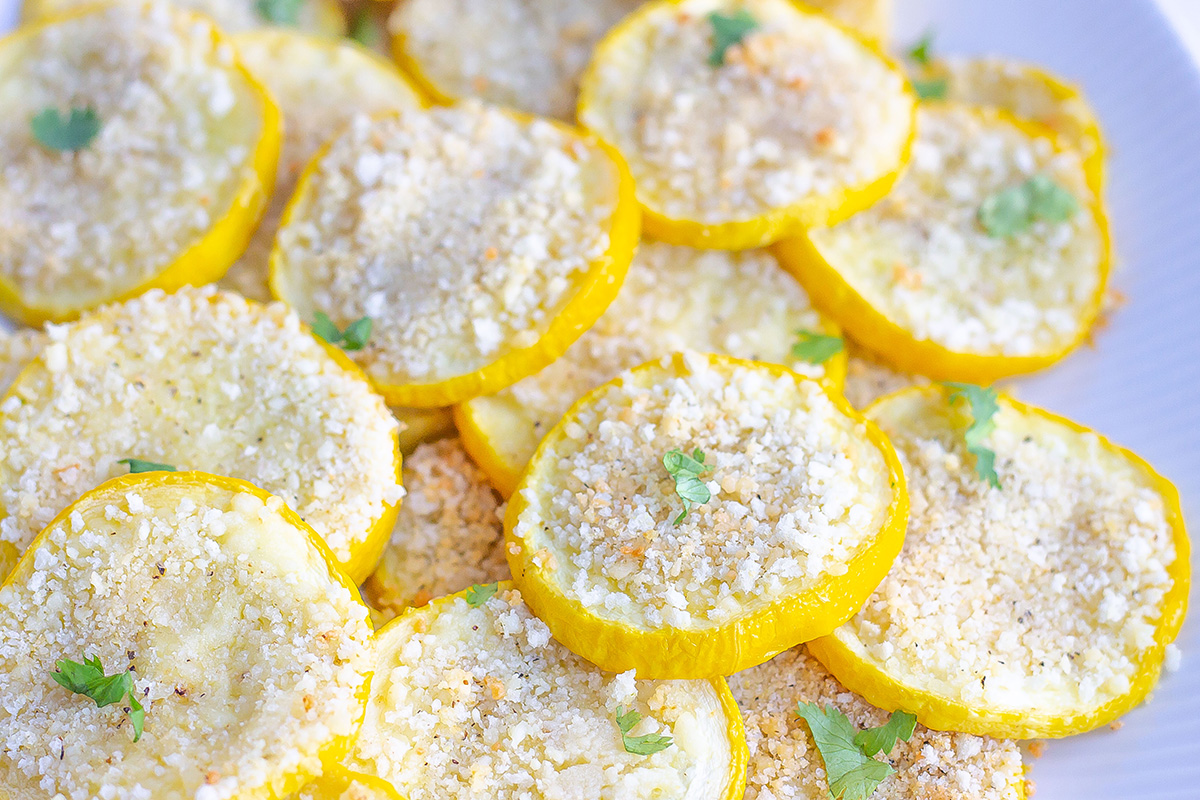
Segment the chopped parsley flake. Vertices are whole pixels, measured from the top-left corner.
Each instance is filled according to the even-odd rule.
[[[302,0],[256,0],[254,7],[261,19],[271,24],[287,26],[297,26],[299,22],[299,11]]]
[[[705,483],[699,479],[701,475],[711,470],[712,467],[704,464],[705,455],[697,447],[691,456],[677,449],[670,450],[663,457],[662,461],[665,468],[675,481],[675,491],[683,502],[683,510],[674,521],[675,526],[681,524],[688,514],[693,504],[705,504],[711,499],[711,492]]]
[[[948,82],[946,78],[929,78],[927,79],[913,79],[911,82],[913,88],[919,99],[924,100],[942,100],[947,96],[948,90]]]
[[[382,41],[383,34],[379,25],[366,6],[358,10],[354,17],[348,34],[351,39],[368,48],[373,48]]]
[[[629,732],[640,722],[643,717],[640,713],[632,709],[625,713],[620,705],[617,709],[616,722],[621,734],[624,748],[629,753],[639,755],[651,755],[666,749],[674,744],[672,737],[660,734],[650,734],[639,736],[629,736]]]
[[[980,206],[978,212],[978,220],[990,236],[998,238],[1011,237],[1026,230],[1037,220],[1052,222],[1066,222],[1078,211],[1079,203],[1070,192],[1047,176],[1038,174],[1020,184],[1000,191],[986,198]]]
[[[908,52],[908,58],[915,63],[923,66],[929,64],[935,36],[933,31],[929,30],[914,44]]]
[[[1001,486],[995,468],[995,452],[984,445],[983,441],[995,426],[994,416],[999,409],[996,390],[992,388],[962,383],[943,383],[950,391],[949,399],[951,403],[964,398],[969,404],[972,423],[965,432],[964,436],[968,451],[975,456],[977,475],[998,490]]]
[[[491,583],[489,584],[476,584],[471,586],[465,593],[465,598],[468,604],[472,607],[478,607],[495,595],[498,589],[498,583]]]
[[[65,118],[56,108],[46,108],[30,119],[30,127],[33,135],[40,144],[49,149],[60,151],[78,151],[88,146],[98,134],[101,128],[101,121],[96,111],[90,107],[83,108],[73,107]]]
[[[373,324],[373,320],[369,317],[365,316],[352,323],[343,331],[338,329],[327,314],[319,311],[314,314],[314,320],[311,326],[313,333],[328,343],[341,346],[344,350],[351,351],[361,350],[365,346],[371,335]]]
[[[725,62],[727,50],[732,46],[739,45],[748,34],[758,28],[759,24],[751,14],[743,8],[731,15],[726,15],[719,12],[712,12],[707,17],[712,27],[713,33],[713,48],[708,60],[709,65],[715,67],[722,66]]]
[[[121,673],[106,675],[99,657],[90,656],[80,663],[65,659],[57,662],[57,671],[51,673],[51,678],[61,686],[71,692],[89,697],[101,708],[118,703],[127,696],[129,705],[126,711],[133,725],[135,743],[140,740],[144,725],[144,708],[135,695],[135,691],[131,669]]]
[[[806,721],[825,766],[830,796],[836,800],[866,800],[885,779],[895,772],[889,764],[871,757],[880,752],[888,754],[898,738],[907,742],[915,728],[915,717],[902,711],[893,712],[887,723],[881,727],[859,731],[839,709],[829,705],[822,709],[814,703],[799,703],[795,712]]]
[[[135,474],[149,472],[173,472],[177,471],[175,466],[168,464],[143,460],[135,458],[126,458],[118,461],[117,463],[124,464],[128,466],[130,474]]]
[[[826,335],[806,330],[796,330],[797,342],[791,347],[791,354],[796,358],[815,365],[823,364],[844,349],[844,342],[841,337]]]

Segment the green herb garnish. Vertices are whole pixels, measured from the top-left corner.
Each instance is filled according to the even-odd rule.
[[[998,238],[1009,237],[1024,231],[1035,221],[1066,222],[1078,211],[1078,201],[1069,191],[1045,175],[1035,175],[1019,185],[1002,190],[985,199],[978,209],[978,219],[989,235]]]
[[[935,35],[933,31],[929,30],[914,44],[908,52],[909,59],[915,63],[924,66],[929,64],[931,57]]]
[[[256,0],[254,7],[261,19],[271,24],[289,26],[296,26],[299,22],[299,11],[302,0]]]
[[[51,673],[51,678],[62,687],[76,694],[85,695],[94,701],[99,708],[119,703],[123,698],[128,697],[129,708],[125,710],[133,724],[134,742],[140,740],[144,725],[144,708],[135,695],[132,670],[112,675],[106,675],[98,656],[85,657],[83,664],[65,659],[57,662],[57,671]]]
[[[673,742],[672,737],[659,734],[650,734],[639,736],[628,736],[629,732],[640,722],[643,717],[640,713],[632,709],[625,713],[620,705],[617,710],[616,723],[620,731],[626,752],[639,755],[651,755],[672,746]]]
[[[498,583],[491,583],[489,584],[476,584],[471,586],[465,593],[465,598],[468,604],[472,607],[478,607],[495,595],[498,589]]]
[[[712,467],[704,464],[705,455],[697,447],[691,456],[677,449],[670,450],[663,456],[662,463],[676,483],[675,490],[683,502],[683,510],[674,521],[674,525],[679,525],[687,516],[693,504],[705,504],[711,499],[711,492],[705,483],[699,479],[701,475],[711,470]]]
[[[759,27],[758,23],[752,15],[745,9],[739,9],[736,13],[729,15],[713,12],[707,17],[712,27],[713,35],[713,48],[708,59],[709,66],[718,67],[724,65],[727,51],[730,47],[740,44],[747,35]]]
[[[87,147],[98,134],[101,128],[101,121],[96,111],[90,107],[83,108],[72,107],[65,118],[56,108],[46,108],[30,119],[30,127],[33,135],[41,145],[49,149],[60,151],[77,151]]]
[[[828,786],[831,798],[845,800],[866,800],[885,779],[895,772],[891,765],[871,757],[877,753],[890,751],[897,738],[906,741],[910,738],[915,727],[915,717],[902,711],[895,711],[884,726],[859,731],[840,710],[830,705],[822,709],[814,703],[799,703],[795,712],[807,722],[815,743],[825,765]]]
[[[944,78],[931,78],[927,79],[912,79],[911,84],[919,99],[924,100],[942,100],[947,96],[948,90],[948,81]]]
[[[177,471],[175,466],[168,464],[155,462],[134,458],[126,458],[118,461],[117,463],[124,464],[128,466],[130,474],[134,474],[150,472],[173,472]]]
[[[345,350],[350,351],[362,350],[371,336],[373,321],[370,317],[365,316],[352,323],[343,331],[338,329],[327,314],[319,311],[315,313],[311,328],[314,334],[330,344],[339,345]]]
[[[844,342],[841,337],[826,335],[802,329],[796,331],[797,341],[791,348],[791,355],[810,364],[818,365],[824,363],[844,349]]]
[[[379,44],[383,35],[381,28],[368,8],[364,6],[358,11],[354,17],[348,34],[351,39],[368,48],[373,48]]]
[[[968,451],[975,456],[977,475],[996,489],[1001,487],[995,468],[995,452],[984,445],[983,441],[995,426],[994,416],[999,409],[996,390],[972,384],[947,382],[942,384],[951,391],[949,397],[951,404],[961,398],[968,402],[973,422],[964,433]]]

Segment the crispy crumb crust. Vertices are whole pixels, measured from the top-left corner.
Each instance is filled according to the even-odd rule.
[[[368,613],[355,585],[338,567],[335,559],[322,540],[299,516],[274,496],[244,481],[198,472],[132,474],[115,478],[88,492],[61,513],[38,537],[0,587],[0,595],[9,603],[26,588],[22,583],[44,568],[41,557],[64,530],[68,541],[87,523],[82,514],[91,505],[104,506],[103,517],[108,520],[132,514],[132,496],[142,500],[159,492],[168,495],[180,487],[188,489],[181,502],[201,497],[207,491],[228,496],[236,508],[237,496],[252,498],[266,515],[275,515],[281,524],[296,533],[292,559],[306,547],[316,563],[311,564],[329,578],[326,594],[331,604],[337,592],[342,592],[352,615],[345,620],[347,625],[358,627],[362,640],[356,649],[350,641],[339,644],[333,659],[346,662],[344,669],[352,669],[358,677],[353,688],[353,700],[348,708],[339,708],[339,713],[349,713],[348,719],[323,721],[311,718],[312,701],[301,703],[298,697],[292,713],[303,715],[324,740],[312,753],[301,753],[299,760],[289,757],[289,767],[269,766],[272,773],[255,782],[239,784],[239,776],[223,776],[212,771],[199,776],[200,783],[182,793],[177,789],[153,793],[157,800],[234,800],[277,800],[298,789],[323,770],[341,762],[350,749],[364,715],[370,689],[372,667],[370,655],[361,655],[372,642]],[[153,674],[135,674],[135,687],[143,690],[146,709],[146,731],[141,743],[143,747],[153,747],[155,738],[163,737],[170,731],[154,732],[154,705],[167,704],[168,708],[194,703],[188,691],[163,685]],[[124,791],[105,796],[120,798],[144,797],[145,787],[124,787]],[[103,573],[93,571],[87,585],[98,591],[106,584]],[[298,588],[300,575],[293,573],[290,579],[278,573],[275,579]],[[220,551],[222,537],[215,536],[206,554]],[[137,760],[138,749],[129,744],[129,751],[122,754],[125,759]],[[122,721],[109,735],[128,737]],[[96,653],[113,648],[109,642],[95,642]],[[45,788],[45,776],[24,789]],[[314,598],[296,608],[318,605],[319,600]],[[63,614],[68,630],[74,612]],[[173,667],[165,663],[160,665],[166,677]],[[151,543],[151,548],[162,548],[165,542]],[[218,729],[231,727],[223,721],[217,724]],[[93,544],[111,541],[99,536]],[[109,708],[110,716],[117,716],[118,710]],[[88,633],[81,630],[78,635],[86,640]],[[170,570],[171,564],[164,560],[162,567]],[[131,511],[124,511],[120,506],[127,503]],[[0,772],[0,780],[5,779],[6,769]],[[221,684],[218,677],[213,686],[220,688]],[[219,707],[223,716],[227,711],[226,707]],[[125,748],[118,745],[115,755]],[[174,777],[184,778],[180,770]],[[186,553],[170,557],[194,555]],[[143,669],[148,658],[143,657]],[[49,744],[43,744],[49,754]],[[130,634],[136,637],[140,630]]]
[[[845,398],[825,384],[800,377],[784,367],[713,355],[677,354],[666,360],[646,363],[583,396],[543,440],[509,503],[505,519],[506,554],[516,583],[528,603],[562,644],[608,671],[634,670],[643,678],[696,678],[728,675],[760,663],[786,649],[825,634],[852,617],[886,574],[902,545],[909,507],[903,472],[894,449],[880,430],[851,407]],[[654,627],[620,620],[584,603],[573,589],[563,586],[554,573],[561,566],[545,548],[531,547],[528,532],[544,526],[532,499],[554,491],[561,457],[555,450],[566,440],[576,417],[612,389],[626,385],[652,385],[673,376],[685,377],[692,372],[685,359],[702,358],[710,368],[732,376],[736,370],[752,370],[773,378],[818,386],[839,414],[858,425],[855,435],[879,453],[890,492],[878,531],[856,547],[840,574],[823,572],[805,582],[787,581],[783,593],[738,603],[736,612],[720,624],[665,625]]]
[[[812,308],[801,286],[765,251],[730,252],[697,250],[652,242],[641,243],[619,294],[598,321],[553,364],[496,394],[475,398],[454,407],[454,422],[467,449],[502,495],[510,496],[541,439],[580,396],[625,370],[683,348],[782,364],[809,377],[824,378],[840,389],[847,369],[845,349],[821,365],[810,365],[790,355],[798,328],[840,338],[841,329]]]
[[[1001,395],[1001,407],[1049,428],[1059,427],[1065,436],[1083,435],[1094,441],[1094,446],[1115,459],[1123,460],[1144,479],[1144,485],[1162,499],[1164,517],[1170,532],[1175,559],[1165,567],[1171,584],[1162,597],[1161,613],[1153,628],[1152,643],[1137,653],[1127,690],[1115,696],[1099,692],[1101,703],[1086,703],[1068,700],[1066,708],[1002,706],[968,702],[894,676],[869,654],[850,624],[808,644],[809,651],[845,685],[881,708],[903,708],[916,714],[920,723],[937,730],[953,730],[1010,738],[1055,738],[1081,733],[1105,725],[1141,703],[1156,683],[1162,670],[1166,648],[1177,637],[1186,612],[1191,576],[1190,545],[1176,488],[1141,458],[1077,423]],[[945,397],[941,387],[913,387],[879,399],[867,412],[867,416],[883,420],[891,405],[901,406],[907,402],[929,402],[935,397]],[[1084,449],[1079,458],[1091,459]],[[886,581],[879,591],[887,591]]]
[[[390,783],[376,776],[358,772],[352,772],[339,765],[329,770],[303,787],[286,800],[404,800]]]
[[[578,129],[550,120],[541,120],[520,112],[502,111],[514,121],[526,126],[544,122],[585,148],[596,148],[611,162],[616,187],[612,213],[604,226],[608,241],[604,254],[592,262],[584,274],[570,279],[574,287],[561,302],[559,308],[533,344],[523,346],[513,343],[480,369],[430,382],[413,382],[369,365],[363,367],[390,406],[438,409],[477,396],[494,393],[550,364],[590,327],[614,299],[622,283],[641,233],[641,214],[628,166],[614,148]],[[272,295],[294,306],[310,306],[312,291],[294,266],[290,265],[278,240],[270,258],[270,284]],[[322,162],[336,139],[317,152],[297,182],[297,188],[284,213],[280,231],[301,220],[311,195],[317,191]],[[385,114],[373,119],[385,121],[399,119],[400,114]]]
[[[827,260],[824,252],[806,232],[775,244],[774,251],[781,264],[795,274],[809,292],[815,306],[842,325],[846,333],[898,371],[928,376],[935,380],[963,381],[987,385],[1003,378],[1043,369],[1062,359],[1086,340],[1100,310],[1111,265],[1110,232],[1102,201],[1093,196],[1080,201],[1080,213],[1092,216],[1099,240],[1100,256],[1093,268],[1096,274],[1095,289],[1079,310],[1075,332],[1056,346],[1042,346],[1040,351],[1025,355],[1004,354],[989,350],[952,349],[917,333],[889,318],[884,310],[876,307],[839,271],[839,265]],[[1056,154],[1067,152],[1059,138],[1050,130],[1036,123],[1016,118],[1002,110],[977,108],[973,112],[988,125],[1008,125],[1025,134],[1031,141],[1050,140]],[[965,107],[950,103],[924,103],[923,108],[943,109],[934,113],[962,111]],[[875,214],[879,209],[868,209],[864,214]],[[826,235],[825,231],[815,231],[814,236]]]
[[[680,800],[741,800],[745,787],[747,751],[741,713],[723,677],[694,681],[695,690],[678,681],[636,681],[631,674],[609,675],[561,647],[526,606],[522,594],[507,581],[500,582],[496,594],[475,609],[466,602],[466,591],[443,597],[396,618],[378,633],[377,678],[373,683],[362,731],[347,763],[354,768],[367,767],[398,785],[400,776],[386,774],[390,763],[401,773],[408,749],[435,748],[434,739],[461,740],[471,747],[490,729],[474,715],[489,719],[514,710],[503,702],[514,691],[525,697],[520,714],[542,724],[516,723],[505,731],[512,748],[532,738],[549,747],[551,736],[586,736],[592,749],[573,754],[561,741],[543,762],[567,768],[558,774],[604,765],[601,776],[587,775],[588,787],[601,797],[613,771],[630,798],[665,796],[652,789],[647,795],[637,790],[638,762],[646,764],[645,777],[661,786],[664,773],[677,774],[675,782],[690,781]],[[678,744],[657,755],[629,757],[616,740],[615,705],[643,712],[647,718],[632,733],[662,732],[673,735]],[[410,798],[425,800],[434,779],[431,773],[453,763],[459,779],[486,786],[493,773],[492,758],[463,761],[459,753],[442,751],[440,764],[431,764],[427,756],[420,774],[422,785],[400,786]],[[453,617],[468,617],[472,633],[489,640],[472,655],[477,663],[463,662],[450,641],[436,650],[443,660],[411,662],[422,650],[414,640],[450,633]],[[414,740],[392,739],[380,729],[382,723],[394,724],[407,699],[416,712],[435,687],[439,695],[433,707],[437,720],[427,720]],[[548,776],[542,771],[509,776],[509,783],[489,786],[489,798],[526,798],[534,781],[543,789]],[[575,709],[568,725],[545,708],[547,683],[552,693],[561,695],[563,686],[575,684],[565,699]],[[430,668],[446,676],[434,687],[405,686],[403,681],[419,667]],[[673,706],[688,690],[711,696],[709,702],[698,702],[692,710],[677,706],[668,725],[664,706]],[[678,757],[683,745],[688,754],[705,753],[725,763],[709,764],[693,760],[681,769],[669,760]],[[718,722],[725,740],[719,747],[699,741]],[[463,724],[454,719],[460,708],[474,709],[473,719]],[[570,776],[554,782],[562,791],[563,782],[582,779]],[[713,775],[715,767],[721,767],[725,775]],[[601,733],[611,725],[612,734]]]
[[[765,246],[810,226],[832,225],[872,205],[889,192],[908,160],[915,131],[916,98],[906,78],[896,84],[908,108],[906,132],[889,168],[881,170],[869,179],[850,184],[843,182],[832,190],[819,193],[810,192],[786,204],[747,213],[743,210],[720,220],[702,220],[699,208],[686,216],[664,210],[664,200],[646,195],[645,167],[635,164],[635,154],[623,151],[639,181],[638,200],[642,202],[645,232],[650,236],[671,243],[703,248],[737,250]],[[591,63],[581,82],[578,116],[580,123],[620,150],[616,128],[619,113],[612,95],[629,92],[640,83],[643,64],[622,64],[634,57],[641,44],[640,39],[653,31],[658,19],[691,10],[686,6],[700,6],[702,11],[729,5],[722,0],[657,0],[645,4],[612,29],[597,46]],[[861,34],[816,11],[795,2],[793,24],[818,25],[823,32],[843,35],[846,41],[860,48],[860,55],[877,63],[889,77],[903,76],[902,67]],[[776,11],[781,14],[783,5],[771,0],[753,0],[748,4],[764,3],[777,6]],[[719,195],[723,192],[715,186],[703,194]],[[618,86],[616,78],[623,70],[625,86]]]
[[[250,145],[241,168],[243,173],[235,191],[224,201],[228,203],[203,234],[176,252],[164,254],[162,263],[150,268],[150,277],[138,280],[134,285],[112,286],[102,293],[94,293],[85,299],[61,300],[31,296],[7,276],[0,274],[0,310],[29,325],[73,319],[86,310],[102,304],[132,298],[154,288],[171,291],[186,285],[201,285],[219,279],[245,248],[265,208],[267,198],[274,183],[282,136],[280,114],[270,95],[236,57],[230,63],[229,72],[259,104],[258,112],[261,123],[257,137]],[[0,42],[0,59],[11,61],[14,53],[30,46],[45,32],[55,27],[76,25],[87,17],[111,13],[115,6],[95,5],[78,8],[68,13],[23,26]],[[209,31],[211,56],[215,64],[219,54],[232,50],[228,38],[204,18],[187,12],[173,11],[176,27],[181,31],[202,25]],[[151,13],[157,6],[149,4],[129,12],[144,15]]]
[[[212,19],[224,31],[230,34],[271,25],[258,14],[254,0],[170,0],[172,4]],[[298,10],[298,26],[300,30],[329,37],[341,37],[345,31],[345,21],[341,6],[336,0],[302,0]],[[21,7],[21,20],[25,24],[92,4],[97,0],[24,0]],[[132,3],[138,0],[127,0]]]

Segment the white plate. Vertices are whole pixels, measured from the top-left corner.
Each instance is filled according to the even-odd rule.
[[[1131,301],[1098,336],[1096,349],[1080,352],[1053,370],[1020,384],[1021,397],[1094,427],[1144,456],[1179,486],[1189,520],[1200,510],[1200,272],[1200,75],[1158,9],[1146,0],[898,0],[897,42],[914,41],[924,30],[935,29],[940,53],[1003,54],[1034,61],[1082,84],[1098,111],[1112,148],[1109,193],[1116,242],[1121,263],[1115,282]],[[1197,800],[1200,796],[1200,620],[1190,619],[1180,640],[1184,655],[1182,670],[1164,678],[1150,703],[1127,716],[1119,733],[1106,730],[1049,744],[1046,755],[1032,765],[1038,800]],[[14,24],[17,0],[0,0],[0,28]]]

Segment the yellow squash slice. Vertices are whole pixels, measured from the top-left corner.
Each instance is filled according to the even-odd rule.
[[[592,138],[565,126],[466,101],[459,106],[369,118],[360,116],[313,160],[289,205],[271,257],[271,292],[297,309],[304,320],[325,312],[341,329],[366,316],[374,323],[369,342],[353,356],[393,406],[439,407],[499,390],[551,363],[604,312],[623,280],[639,234],[639,215],[628,171],[615,153]]]
[[[643,365],[586,395],[544,439],[509,504],[505,524],[509,568],[528,602],[560,642],[602,668],[615,671],[634,669],[644,678],[696,678],[730,674],[766,660],[789,647],[829,632],[853,615],[887,572],[902,543],[907,504],[899,462],[884,436],[827,386],[773,365],[689,352]],[[670,468],[671,454],[689,458],[689,468]]]
[[[1184,614],[1190,577],[1189,546],[1175,489],[1141,459],[1078,425],[1001,396],[992,431],[979,444],[994,453],[998,490],[977,475],[977,456],[967,451],[964,435],[973,414],[961,399],[952,404],[945,389],[914,388],[882,399],[866,412],[892,440],[903,460],[913,507],[904,549],[885,581],[853,620],[809,648],[844,685],[881,708],[905,708],[930,728],[1018,738],[1067,736],[1107,724],[1142,701],[1158,678],[1165,648],[1178,633]]]
[[[873,42],[883,45],[889,41],[893,12],[893,0],[809,0],[808,5],[825,13],[834,19],[858,31]]]
[[[487,476],[472,462],[458,439],[446,439],[421,445],[405,460],[403,478],[407,494],[390,539],[378,567],[362,588],[371,607],[378,611],[383,620],[389,620],[412,606],[423,606],[433,598],[460,591],[474,584],[485,584],[509,578],[509,571],[504,553],[501,499],[487,482]]]
[[[28,363],[40,353],[47,340],[45,334],[38,329],[24,328],[11,333],[0,332],[0,396],[4,393]]]
[[[854,727],[859,730],[884,725],[892,709],[880,710],[846,689],[801,647],[785,651],[770,661],[730,677],[729,686],[743,714],[749,751],[746,800],[827,800],[831,796],[825,764],[812,739],[806,722],[797,713],[798,704],[811,703],[823,708],[831,706],[847,716]],[[917,725],[909,741],[896,741],[893,750],[875,757],[895,769],[870,795],[871,800],[1024,800],[1026,792],[1021,752],[1014,742],[965,734],[939,732]]]
[[[746,748],[740,715],[724,679],[688,681],[640,681],[630,673],[604,673],[555,642],[544,624],[527,610],[520,593],[504,582],[440,599],[396,619],[378,634],[378,657],[366,717],[348,765],[384,777],[410,800],[481,797],[493,800],[622,798],[628,800],[741,800],[745,784]],[[670,744],[647,748],[641,745],[664,738]]]
[[[44,525],[79,495],[107,479],[130,471],[125,458],[243,478],[281,497],[322,536],[344,570],[357,582],[371,573],[388,538],[401,495],[395,421],[358,369],[335,349],[318,341],[282,305],[259,306],[232,294],[189,288],[171,296],[157,292],[100,310],[71,325],[51,328],[49,343],[10,388],[0,404],[0,540],[22,550]]]
[[[389,20],[395,58],[408,73],[416,77],[430,95],[447,104],[457,98],[472,97],[535,114],[570,121],[574,120],[579,79],[591,56],[594,46],[613,25],[641,4],[641,0],[401,0]]]
[[[328,771],[288,798],[288,800],[404,800],[389,783],[378,777],[362,773],[357,773],[338,767]]]
[[[119,477],[80,497],[42,532],[0,590],[0,794],[12,798],[57,797],[152,797],[156,800],[223,800],[283,796],[343,756],[362,719],[374,658],[367,610],[316,534],[282,501],[242,481],[199,473],[157,473]],[[52,679],[67,660],[80,665],[95,658],[108,676],[131,672],[132,683],[112,705],[103,706]],[[138,734],[131,697],[143,708],[144,730]]]
[[[1081,154],[1090,189],[1099,196],[1103,186],[1105,143],[1095,112],[1089,105],[1080,88],[1034,65],[999,57],[971,58],[956,57],[936,60],[917,70],[920,80],[944,82],[946,100],[1003,109],[1020,118],[1034,121],[1054,131],[1064,144]]]
[[[168,289],[217,280],[244,249],[261,213],[273,181],[280,144],[280,115],[264,89],[240,64],[226,38],[202,18],[162,5],[90,6],[67,16],[27,26],[0,42],[0,160],[6,165],[0,183],[0,310],[30,324],[66,320],[103,303],[135,296],[153,287]]]
[[[231,33],[268,26],[284,26],[327,37],[339,37],[345,32],[345,20],[338,0],[224,0],[160,0],[180,8],[201,14],[211,19],[224,31]],[[24,0],[22,7],[22,19],[32,21],[66,12],[91,4],[94,0]],[[136,4],[139,0],[125,0],[130,4]]]
[[[704,251],[650,242],[641,245],[617,298],[601,318],[558,361],[500,393],[473,399],[456,408],[457,424],[467,448],[504,496],[510,495],[542,438],[579,397],[625,370],[654,358],[685,349],[714,352],[786,365],[800,373],[841,383],[846,363],[845,351],[817,353],[829,359],[815,365],[793,355],[800,330],[822,337],[839,337],[839,330],[813,310],[803,289],[766,251],[735,253]]]
[[[434,441],[452,435],[455,429],[451,410],[447,408],[393,408],[392,411],[400,425],[399,439],[401,452],[406,455],[414,451],[421,443]]]
[[[302,171],[317,150],[343,128],[358,113],[370,114],[392,110],[419,108],[424,102],[416,90],[394,66],[348,40],[333,41],[278,28],[250,31],[232,38],[247,68],[260,78],[278,103],[284,118],[284,138],[279,171],[271,202],[245,253],[232,267],[220,284],[255,300],[269,301],[268,259],[287,202]]]
[[[997,111],[955,104],[925,103],[918,114],[918,136],[911,165],[889,196],[877,205],[832,228],[811,231],[779,244],[775,253],[799,277],[817,306],[842,325],[848,335],[898,369],[939,379],[985,383],[1052,365],[1084,340],[1097,315],[1109,267],[1109,239],[1100,202],[1089,189],[1079,153],[1061,148],[1047,130]],[[1025,227],[1002,233],[984,225],[984,210],[1007,199],[1019,200],[1031,180],[1065,195],[1071,206],[1060,221],[1036,216]]]
[[[909,155],[915,100],[900,68],[873,47],[829,19],[788,0],[655,0],[630,15],[603,39],[581,84],[579,121],[621,152],[631,165],[648,235],[677,244],[718,249],[741,249],[766,245],[805,226],[831,224],[873,204],[888,191]],[[754,27],[730,47],[713,17],[752,19]]]

